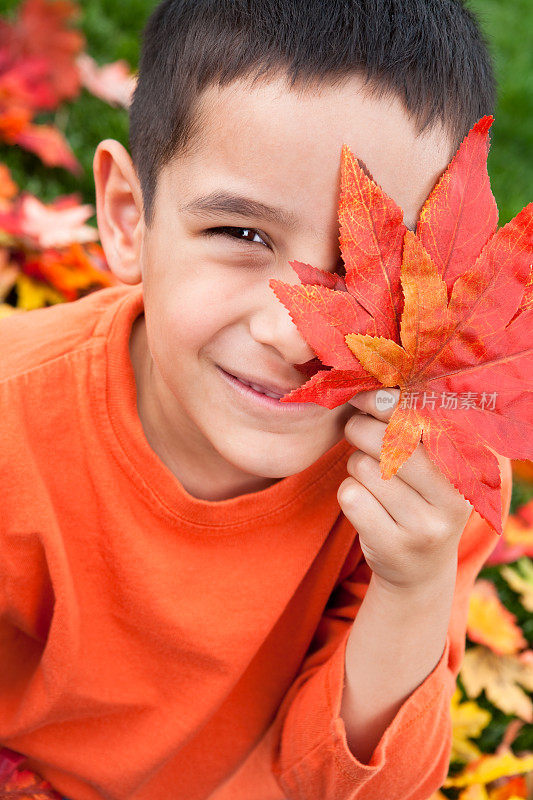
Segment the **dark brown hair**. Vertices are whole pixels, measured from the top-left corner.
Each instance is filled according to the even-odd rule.
[[[460,0],[163,0],[153,11],[143,31],[137,83],[130,108],[129,147],[142,190],[144,218],[148,226],[152,223],[154,199],[160,169],[174,157],[187,152],[201,134],[200,121],[194,113],[201,92],[210,84],[226,85],[238,78],[262,79],[285,74],[290,86],[312,87],[322,82],[333,83],[356,72],[363,77],[371,94],[398,94],[420,131],[439,120],[457,146],[479,117],[494,112],[495,84],[491,57],[474,16]]]

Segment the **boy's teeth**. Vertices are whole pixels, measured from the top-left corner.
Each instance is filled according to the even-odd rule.
[[[267,391],[262,388],[261,386],[251,383],[249,383],[250,387],[259,393],[264,394],[275,399],[278,399],[282,396]]]
[[[254,384],[248,382],[243,379],[239,379],[241,383],[242,383],[248,386],[258,393],[264,394],[272,398],[276,399],[280,399],[283,395],[276,394],[268,391],[264,389],[259,385]]]

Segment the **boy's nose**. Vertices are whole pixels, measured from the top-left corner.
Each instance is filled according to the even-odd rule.
[[[299,332],[288,311],[278,299],[269,286],[268,290],[271,294],[272,298],[266,298],[264,304],[251,315],[249,326],[251,335],[256,341],[276,348],[287,362],[293,364],[301,364],[317,356]]]

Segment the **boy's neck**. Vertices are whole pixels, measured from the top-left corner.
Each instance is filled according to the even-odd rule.
[[[149,349],[146,333],[145,317],[143,313],[133,323],[129,344],[130,357],[135,378],[137,394],[137,410],[148,444],[160,459],[175,476],[188,493],[198,499],[210,501],[226,500],[263,489],[278,482],[280,478],[267,478],[242,472],[227,461],[207,443],[190,419],[186,417],[176,401],[175,405],[171,403],[172,397],[169,391],[164,387],[156,369]]]

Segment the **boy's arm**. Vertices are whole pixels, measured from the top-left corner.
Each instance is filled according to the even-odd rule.
[[[457,561],[443,566],[442,574],[437,582],[415,590],[407,589],[392,591],[373,574],[367,592],[348,637],[345,658],[346,681],[343,692],[340,713],[345,725],[348,744],[352,753],[363,763],[368,764],[381,737],[407,698],[433,670],[439,662],[445,648],[456,580]]]
[[[427,595],[415,601],[415,606],[384,599],[372,586],[371,571],[363,559],[335,592],[335,604],[327,607],[319,627],[320,648],[309,655],[279,710],[279,744],[273,760],[273,772],[288,800],[382,800],[386,798],[425,800],[442,784],[448,772],[451,749],[450,702],[464,654],[469,598],[477,575],[499,539],[479,513],[472,511],[459,543],[455,581],[448,624],[444,622],[452,579],[448,575],[435,591],[433,600]],[[512,486],[511,463],[507,458],[499,458],[502,477],[503,524],[508,517]],[[422,616],[416,604],[424,602],[432,641],[419,653],[417,628]],[[441,627],[446,627],[445,638],[440,648]],[[349,737],[360,757],[350,750]]]

